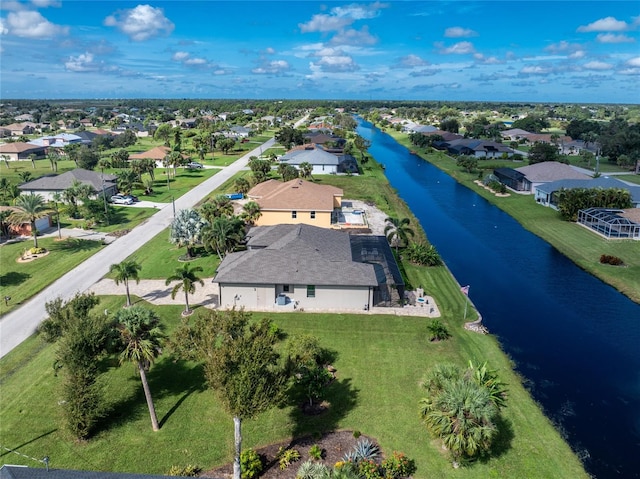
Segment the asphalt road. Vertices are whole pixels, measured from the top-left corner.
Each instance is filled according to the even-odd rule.
[[[0,321],[0,358],[5,355],[35,332],[39,324],[47,317],[45,304],[59,297],[67,301],[77,293],[84,293],[109,272],[110,265],[124,260],[140,248],[152,238],[170,225],[174,217],[172,204],[167,204],[149,219],[124,236],[119,238],[66,274],[20,307],[5,315]],[[194,188],[181,197],[175,200],[175,211],[193,207],[210,193],[247,166],[250,156],[257,156],[276,142],[271,139],[248,153],[215,175]]]

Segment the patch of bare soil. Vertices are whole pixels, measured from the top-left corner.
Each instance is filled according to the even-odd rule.
[[[353,448],[358,440],[367,436],[362,435],[356,439],[352,431],[335,431],[324,434],[319,440],[311,437],[306,437],[269,445],[262,448],[257,448],[256,452],[262,457],[265,469],[259,477],[263,479],[290,479],[295,478],[296,473],[301,464],[310,459],[309,448],[315,444],[322,448],[324,454],[321,462],[331,468],[338,462],[342,460],[344,455]],[[281,447],[297,449],[301,456],[300,460],[292,464],[285,470],[281,470],[276,455]],[[233,477],[233,464],[228,464],[221,467],[207,471],[200,476],[204,477],[222,479],[228,479]]]

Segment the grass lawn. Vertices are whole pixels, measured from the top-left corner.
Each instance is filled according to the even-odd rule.
[[[22,184],[23,182],[19,175],[22,172],[27,172],[31,173],[31,180],[38,178],[45,175],[55,174],[51,168],[50,160],[46,159],[35,160],[36,168],[33,168],[31,161],[9,161],[9,168],[7,168],[4,162],[0,163],[0,178],[5,178],[14,184]],[[57,161],[57,174],[61,174],[76,168],[75,163],[69,160]]]
[[[139,273],[140,279],[164,279],[174,274],[176,269],[183,265],[178,259],[186,254],[186,249],[177,247],[169,242],[169,229],[166,229],[153,238],[128,259],[133,259],[143,267]],[[206,253],[203,248],[196,248],[197,257],[188,262],[193,266],[199,266],[204,269],[197,275],[202,278],[209,278],[213,277],[220,262],[219,258],[216,253]],[[106,277],[112,277],[111,274]]]
[[[418,468],[415,478],[560,477],[587,478],[579,461],[522,387],[494,338],[465,331],[461,327],[462,298],[457,285],[444,267],[414,273],[436,285],[444,320],[453,336],[449,341],[431,344],[426,338],[427,321],[423,318],[384,316],[295,313],[270,315],[287,334],[308,333],[317,336],[323,345],[336,352],[337,380],[328,388],[327,398],[333,407],[322,416],[304,417],[296,405],[273,409],[255,419],[243,422],[244,448],[257,447],[300,435],[337,429],[356,429],[377,438],[386,454],[400,449],[416,460]],[[52,467],[152,473],[166,473],[172,465],[195,464],[206,469],[232,461],[233,423],[212,392],[206,389],[200,366],[163,357],[151,369],[148,376],[162,430],[152,432],[141,386],[132,366],[117,367],[115,359],[104,360],[103,365],[106,372],[101,378],[110,411],[94,438],[78,445],[61,430],[59,392],[61,378],[54,375],[55,346],[42,344],[38,338],[31,338],[0,361],[3,402],[0,414],[0,443],[33,457],[50,456]],[[418,383],[428,369],[438,362],[451,361],[464,365],[470,359],[487,361],[509,385],[508,407],[503,412],[502,434],[491,459],[460,470],[454,470],[437,442],[430,437],[418,418],[418,401],[423,395]],[[169,333],[178,322],[181,306],[152,307],[160,314]],[[112,311],[123,305],[123,296],[103,297],[98,309]],[[24,457],[5,453],[0,462],[37,465]],[[163,451],[159,454],[146,454],[141,451]]]
[[[0,315],[4,314],[18,306],[23,302],[39,292],[89,257],[99,251],[103,246],[100,242],[73,238],[57,241],[53,238],[39,238],[38,245],[50,251],[48,255],[27,263],[20,263],[16,261],[21,255],[24,250],[33,246],[32,240],[10,244],[5,244],[0,247],[0,264],[2,265],[0,279],[0,299],[8,295],[12,298],[7,308],[4,301],[0,301]]]
[[[580,225],[562,220],[557,211],[537,205],[531,195],[512,194],[508,197],[499,198],[472,182],[478,177],[461,170],[451,158],[441,153],[426,154],[419,150],[421,156],[456,179],[460,183],[472,189],[490,202],[509,214],[528,230],[545,240],[578,265],[585,270],[611,285],[636,302],[640,303],[640,242],[631,240],[606,240]],[[599,259],[602,254],[615,255],[625,262],[625,267],[616,267],[600,264]],[[404,135],[392,132],[393,136],[404,145],[409,146],[409,139]]]

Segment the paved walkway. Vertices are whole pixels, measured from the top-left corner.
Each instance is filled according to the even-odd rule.
[[[424,296],[425,302],[420,305],[400,307],[375,307],[368,310],[308,309],[304,312],[315,313],[373,314],[385,314],[401,316],[416,316],[433,318],[440,317],[440,312],[433,298],[428,296]],[[129,286],[130,294],[156,305],[184,305],[184,294],[181,290],[175,298],[171,299],[171,290],[176,283],[166,286],[164,280],[142,280],[138,283],[130,282]],[[198,305],[211,309],[216,309],[218,297],[215,292],[217,288],[212,285],[212,278],[203,278],[204,287],[197,286],[194,294],[189,296],[189,303],[191,307]],[[103,278],[88,288],[87,292],[93,292],[97,295],[125,295],[125,289],[122,284],[116,285],[114,280]],[[293,302],[281,307],[275,303],[271,307],[256,309],[251,311],[290,312],[296,311]]]

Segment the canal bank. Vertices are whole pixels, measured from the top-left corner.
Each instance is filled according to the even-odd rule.
[[[640,448],[640,382],[636,373],[640,368],[640,354],[637,346],[640,342],[640,306],[579,268],[547,243],[527,231],[511,217],[441,171],[415,156],[389,136],[363,121],[359,121],[358,133],[371,142],[370,154],[386,166],[385,174],[400,196],[409,206],[459,282],[470,285],[470,297],[484,316],[484,322],[514,361],[517,371],[524,377],[530,392],[585,463],[588,471],[598,477],[640,477],[636,458]]]

